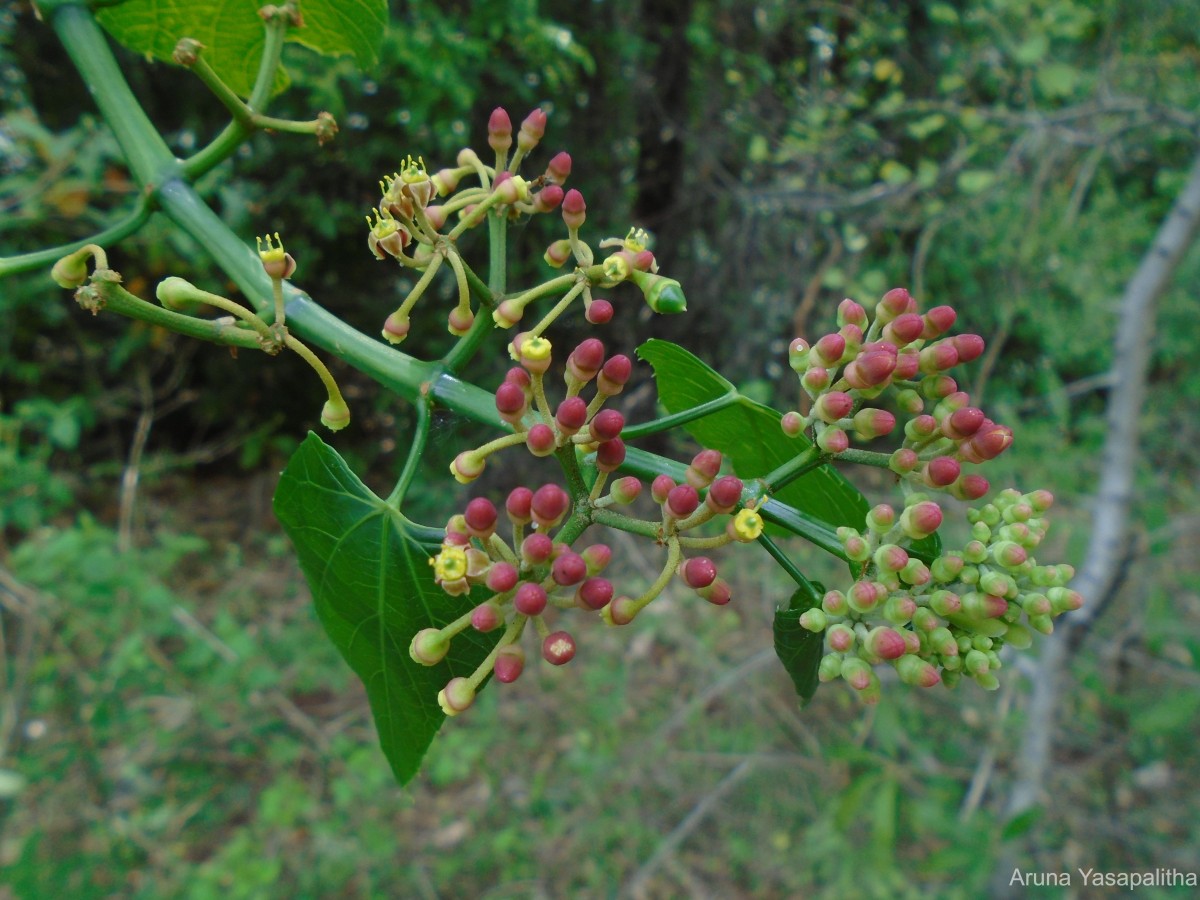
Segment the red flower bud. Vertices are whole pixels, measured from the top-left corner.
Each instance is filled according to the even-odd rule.
[[[960,500],[971,501],[983,498],[990,491],[990,483],[982,476],[973,474],[963,476],[950,487],[950,493]]]
[[[593,610],[599,610],[605,607],[612,599],[614,591],[613,584],[606,578],[592,577],[585,580],[576,591],[576,599],[581,605]]]
[[[612,557],[612,551],[610,547],[604,544],[594,544],[583,550],[581,554],[587,565],[588,575],[595,575],[607,567]]]
[[[856,436],[863,440],[869,440],[889,434],[894,428],[896,423],[895,416],[888,411],[871,408],[867,408],[859,411],[853,418],[853,425]]]
[[[837,321],[840,326],[851,324],[861,328],[866,327],[867,317],[865,309],[859,304],[847,297],[839,304],[837,312]]]
[[[921,337],[926,325],[925,319],[918,314],[909,312],[902,314],[886,325],[883,331],[883,340],[893,343],[899,347],[903,347]]]
[[[929,376],[949,369],[959,363],[959,355],[953,343],[945,341],[931,345],[921,350],[919,356],[919,370]]]
[[[732,598],[730,586],[722,578],[718,578],[706,587],[697,589],[697,593],[705,600],[714,605],[722,606],[728,604]]]
[[[699,490],[711,483],[719,472],[722,461],[722,455],[719,450],[703,449],[695,456],[689,465],[686,476],[688,483]]]
[[[833,367],[839,363],[845,351],[846,341],[842,335],[834,333],[823,336],[812,348],[809,357],[812,365],[821,366],[827,368]]]
[[[832,391],[819,396],[813,406],[812,414],[823,421],[830,423],[838,421],[848,415],[853,407],[854,401],[849,394],[838,391]]]
[[[567,398],[560,403],[555,415],[556,422],[563,433],[571,436],[586,424],[587,416],[587,403],[579,395]]]
[[[497,107],[492,112],[488,121],[488,142],[490,147],[498,153],[505,153],[512,145],[512,127],[509,115],[503,108]]]
[[[595,298],[587,308],[585,312],[585,317],[590,324],[604,324],[608,322],[612,319],[614,312],[613,306],[608,300]]]
[[[488,589],[497,593],[504,593],[513,589],[517,583],[519,575],[516,566],[507,562],[494,562],[489,569],[485,582]]]
[[[572,160],[569,154],[565,152],[560,152],[551,159],[548,165],[545,176],[548,181],[560,185],[564,183],[568,177],[572,168]]]
[[[525,118],[521,124],[517,139],[519,148],[525,152],[534,149],[544,135],[547,121],[547,114],[539,108],[530,112]]]
[[[742,481],[735,476],[727,475],[719,478],[710,486],[706,498],[706,504],[719,513],[726,513],[732,510],[740,500],[744,485]]]
[[[627,476],[616,481],[609,490],[616,502],[624,505],[631,503],[639,496],[643,486],[642,482],[634,476]]]
[[[558,631],[550,634],[544,639],[542,649],[543,658],[548,662],[557,666],[566,665],[576,654],[576,645],[574,640],[566,631]]]
[[[937,531],[943,520],[943,514],[938,504],[931,501],[921,501],[905,509],[901,515],[900,524],[905,533],[913,539],[921,539],[930,535]]]
[[[623,415],[615,410],[602,410],[594,416],[589,424],[589,433],[593,440],[600,442],[610,441],[618,437],[625,424]]]
[[[595,338],[588,338],[579,344],[568,357],[567,364],[567,371],[578,381],[587,383],[597,376],[604,362],[605,349],[603,343]]]
[[[864,644],[868,652],[881,659],[897,659],[905,654],[906,644],[899,632],[892,628],[885,626],[878,626],[870,631],[867,635]]]
[[[666,506],[671,515],[677,518],[685,518],[697,509],[699,502],[699,496],[696,488],[687,483],[675,487],[669,492],[666,501]]]
[[[624,463],[626,455],[625,443],[618,437],[601,443],[597,446],[596,464],[599,471],[609,473],[613,472]]]
[[[958,353],[959,362],[964,363],[971,362],[982,354],[985,348],[985,342],[979,335],[971,334],[956,335],[950,339]]]
[[[517,644],[510,644],[499,651],[493,665],[493,670],[496,680],[501,683],[511,683],[517,679],[523,670],[525,659],[524,651]]]
[[[957,460],[947,456],[939,456],[931,460],[925,467],[925,480],[931,487],[946,487],[954,483],[959,477],[961,473],[961,467]]]
[[[714,582],[717,576],[717,570],[712,560],[706,557],[697,557],[683,561],[679,568],[679,574],[687,585],[694,589],[706,588]]]
[[[940,427],[945,435],[954,441],[960,441],[977,433],[986,420],[984,413],[977,407],[964,407],[958,409],[941,419]]]
[[[552,577],[556,584],[563,586],[569,586],[577,584],[587,577],[587,564],[579,554],[568,550],[557,557],[553,563],[551,573]]]
[[[570,504],[569,494],[556,484],[546,484],[539,488],[534,494],[532,499],[531,508],[534,521],[541,527],[552,527],[558,524],[566,513]]]
[[[956,312],[951,306],[942,305],[931,309],[924,314],[925,327],[920,337],[929,340],[939,337],[953,327],[957,316]]]
[[[464,517],[469,533],[475,537],[486,538],[494,532],[498,515],[496,508],[493,503],[485,498],[480,497],[470,500],[464,512]]]
[[[559,207],[562,202],[564,195],[562,188],[556,184],[548,184],[534,195],[533,204],[536,211],[542,213],[548,213]]]
[[[597,391],[606,396],[612,396],[620,394],[632,373],[632,362],[627,356],[619,354],[612,357],[605,362],[597,379]]]
[[[543,423],[537,423],[530,428],[526,434],[526,446],[533,455],[539,457],[545,457],[553,454],[556,448],[556,437],[552,428]]]
[[[548,560],[553,552],[554,547],[553,542],[547,534],[536,532],[525,537],[521,544],[520,551],[522,559],[525,563],[531,566],[540,565]]]
[[[822,451],[835,455],[843,452],[849,448],[849,438],[845,431],[836,427],[827,427],[818,434],[816,442]]]
[[[493,603],[485,603],[476,607],[471,614],[471,624],[474,629],[484,633],[492,631],[499,627],[502,623],[502,617],[498,608]]]
[[[586,204],[582,194],[577,189],[570,189],[564,196],[561,207],[564,222],[570,230],[576,230],[583,225],[586,218]]]
[[[657,504],[661,504],[665,503],[669,494],[677,485],[669,475],[661,474],[654,478],[651,485],[651,493],[654,500]]]
[[[538,616],[545,610],[548,600],[546,592],[540,585],[532,582],[524,582],[517,589],[513,599],[514,607],[521,614],[531,616]]]
[[[887,292],[876,306],[876,318],[885,325],[902,314],[915,311],[916,303],[907,290],[903,288],[896,288]]]
[[[527,409],[527,397],[524,390],[518,385],[510,381],[505,381],[496,390],[496,407],[502,418],[509,422],[516,422],[523,416]]]
[[[855,389],[868,389],[884,385],[891,377],[897,365],[897,356],[884,350],[870,350],[862,353],[847,365],[844,371],[845,380]]]
[[[512,490],[506,500],[506,513],[515,524],[528,524],[531,520],[531,505],[533,494],[531,490],[525,487],[517,487]]]
[[[802,383],[810,392],[818,392],[828,387],[831,382],[831,378],[828,370],[824,367],[817,366],[808,369],[802,377]]]
[[[1013,432],[1007,426],[997,425],[986,420],[984,425],[967,441],[961,446],[960,451],[965,459],[972,462],[980,462],[996,458],[1012,444],[1013,438]]]
[[[919,463],[919,458],[916,452],[909,448],[900,448],[891,455],[889,462],[889,468],[898,474],[905,474],[914,470]]]

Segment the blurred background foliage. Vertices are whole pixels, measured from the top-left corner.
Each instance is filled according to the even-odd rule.
[[[1160,305],[1136,509],[1140,549],[1123,589],[1077,654],[1046,809],[1005,829],[1000,822],[1027,688],[1014,668],[1000,693],[887,690],[881,707],[866,711],[835,685],[801,713],[770,651],[768,620],[781,584],[750,565],[738,574],[739,604],[717,613],[674,599],[632,633],[587,632],[580,658],[564,672],[537,668],[445,729],[418,784],[397,791],[374,743],[363,695],[315,624],[302,580],[268,511],[275,475],[320,408],[317,385],[287,358],[241,360],[135,324],[83,314],[41,274],[6,279],[0,296],[0,796],[0,897],[521,896],[978,896],[1009,841],[1021,841],[1024,870],[1187,868],[1200,841],[1200,779],[1193,753],[1200,696],[1200,565],[1195,554],[1199,442],[1196,311],[1200,253],[1191,252]],[[1059,550],[1077,564],[1086,542],[1119,296],[1182,184],[1200,135],[1200,19],[1191,0],[999,0],[885,3],[606,0],[568,5],[489,1],[394,5],[379,70],[368,73],[288,47],[292,85],[272,113],[303,118],[328,108],[343,129],[331,146],[261,133],[199,186],[225,220],[243,237],[280,229],[300,264],[297,281],[334,312],[371,334],[408,286],[366,254],[362,216],[408,152],[441,166],[466,142],[482,144],[488,110],[500,103],[518,118],[538,104],[552,113],[544,150],[571,149],[593,238],[649,227],[665,270],[687,286],[689,315],[654,320],[628,292],[605,341],[627,352],[649,333],[683,341],[757,397],[789,409],[796,391],[783,351],[792,335],[823,333],[843,295],[866,302],[903,283],[927,306],[947,302],[990,343],[968,386],[1019,438],[1004,464],[1007,480],[1060,493]],[[0,256],[76,239],[100,229],[132,204],[134,187],[52,34],[20,3],[0,6]],[[147,111],[182,156],[221,128],[221,109],[184,71],[123,56],[124,66]],[[359,425],[338,447],[382,490],[402,463],[408,410],[343,370]],[[156,219],[111,258],[143,297],[168,273],[229,290],[192,241]],[[557,222],[534,220],[515,237],[511,284],[533,284]],[[446,340],[440,314],[409,342],[435,356]],[[457,496],[433,487],[422,501],[434,522]],[[443,422],[433,448],[448,460],[462,433]],[[625,398],[633,415],[654,409],[648,388]]]

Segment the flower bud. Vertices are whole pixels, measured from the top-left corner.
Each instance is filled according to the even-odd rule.
[[[561,433],[569,436],[575,434],[586,423],[587,415],[587,404],[580,396],[573,396],[565,399],[560,404],[555,414],[555,421]]]
[[[678,574],[690,588],[697,589],[706,588],[716,580],[717,572],[715,565],[712,560],[706,557],[696,557],[683,561],[678,568]]]
[[[914,599],[909,595],[898,594],[888,598],[884,605],[882,613],[884,617],[890,624],[898,626],[904,625],[911,621],[918,608]]]
[[[852,388],[863,390],[884,386],[893,375],[897,364],[897,357],[883,350],[870,350],[862,353],[847,365],[843,373],[845,380]]]
[[[832,380],[829,372],[826,368],[820,367],[812,367],[805,372],[801,379],[802,386],[811,393],[816,393],[821,391],[830,386]]]
[[[503,621],[500,611],[494,603],[483,603],[476,607],[471,614],[471,625],[475,630],[485,633],[493,631],[501,625]]]
[[[515,644],[509,644],[499,650],[493,665],[493,670],[496,680],[501,683],[512,683],[519,677],[523,670],[525,662],[525,654],[522,648]]]
[[[632,598],[623,595],[615,598],[601,611],[602,617],[607,624],[617,626],[629,624],[635,617],[639,611],[636,602]]]
[[[439,629],[433,628],[419,630],[410,643],[410,657],[419,664],[429,666],[436,665],[447,655],[450,643]]]
[[[866,525],[871,531],[881,534],[891,529],[895,522],[895,511],[893,507],[887,504],[879,504],[869,510],[866,517]]]
[[[958,614],[962,609],[962,601],[958,595],[948,590],[935,591],[929,595],[929,608],[938,615],[944,618],[948,616]]]
[[[618,438],[625,424],[624,417],[619,411],[606,409],[599,412],[594,416],[589,424],[589,433],[593,440],[599,442],[609,441]]]
[[[827,427],[818,434],[816,442],[822,451],[835,455],[843,452],[849,448],[849,438],[845,431],[836,427]]]
[[[574,639],[565,631],[557,631],[550,634],[543,640],[542,651],[543,658],[548,662],[557,666],[566,665],[576,654],[576,645]]]
[[[841,676],[850,686],[859,691],[867,690],[871,683],[872,673],[868,663],[856,657],[847,657],[842,660]]]
[[[651,272],[642,272],[635,269],[628,274],[641,290],[647,304],[656,314],[677,314],[686,311],[686,299],[679,281]]]
[[[588,322],[592,324],[604,324],[608,322],[612,319],[614,312],[613,306],[608,300],[597,298],[592,300],[590,305],[586,306],[585,317]]]
[[[523,151],[527,152],[535,148],[544,135],[547,119],[547,114],[539,108],[530,112],[522,122],[517,138],[518,147]]]
[[[864,580],[859,580],[854,583],[846,594],[846,599],[849,606],[853,611],[862,614],[866,613],[875,608],[881,598],[881,594],[875,583]]]
[[[505,593],[515,587],[519,578],[518,570],[513,564],[506,562],[494,562],[488,571],[485,583],[488,589],[497,593]]]
[[[902,681],[908,684],[921,687],[931,687],[939,683],[941,677],[936,668],[929,663],[913,655],[905,655],[896,660],[895,667]]]
[[[943,520],[943,515],[939,505],[931,501],[923,501],[910,506],[903,511],[900,518],[901,528],[907,536],[915,540],[923,539],[937,531]]]
[[[569,550],[562,553],[554,560],[551,571],[552,578],[556,584],[566,587],[578,584],[587,577],[587,564],[579,554]]]
[[[569,495],[559,485],[547,484],[539,488],[532,497],[531,509],[534,520],[540,528],[555,527],[566,514],[570,505]]]
[[[798,374],[803,372],[808,366],[808,361],[810,353],[810,344],[802,338],[797,337],[790,342],[788,351],[789,365]]]
[[[333,431],[338,431],[346,427],[350,421],[350,411],[343,399],[339,396],[328,399],[323,405],[320,420],[323,425]]]
[[[961,441],[977,433],[981,427],[987,420],[982,410],[976,407],[967,406],[958,409],[941,419],[940,426],[944,434],[953,441]]]
[[[621,353],[608,359],[604,364],[597,379],[597,392],[605,396],[614,396],[622,392],[632,373],[632,361]]]
[[[464,519],[469,533],[475,537],[486,538],[494,532],[498,514],[494,504],[485,498],[480,497],[473,499],[468,503],[464,512]]]
[[[839,652],[848,652],[854,645],[857,638],[853,629],[844,624],[834,624],[829,626],[826,632],[826,642],[830,649]]]
[[[566,367],[569,374],[578,382],[587,383],[596,377],[600,371],[604,363],[605,348],[602,342],[595,338],[588,338],[580,343],[571,353],[568,357]]]
[[[505,505],[507,515],[514,524],[522,525],[530,523],[532,517],[531,507],[533,492],[525,487],[518,487],[513,489],[507,497]]]
[[[731,599],[731,591],[728,583],[719,577],[706,587],[697,589],[697,593],[705,600],[713,605],[722,606],[728,604]]]
[[[718,450],[704,449],[694,456],[687,470],[686,481],[698,490],[710,485],[719,472],[722,461],[722,454]]]
[[[953,307],[943,305],[928,310],[924,315],[924,328],[920,337],[927,340],[931,340],[940,336],[949,330],[954,325],[957,315]]]
[[[846,341],[840,334],[834,333],[823,336],[812,348],[809,355],[810,365],[826,368],[833,368],[839,363],[846,349]]]
[[[544,175],[549,182],[561,185],[567,180],[572,168],[572,160],[569,154],[565,152],[560,152],[551,159]]]
[[[960,446],[960,455],[969,462],[979,463],[996,458],[1012,444],[1013,436],[1011,429],[1006,426],[998,425],[985,420],[985,424],[970,438]]]
[[[979,335],[971,334],[955,335],[950,339],[958,355],[958,362],[963,363],[971,362],[982,354],[985,348],[985,342]]]
[[[800,436],[808,426],[808,421],[796,411],[789,411],[782,416],[780,422],[782,431],[789,437],[794,438]]]
[[[887,324],[902,314],[915,310],[917,304],[905,288],[896,288],[887,292],[876,306],[875,314],[878,321],[883,324]]]
[[[486,462],[484,458],[476,456],[473,451],[463,451],[457,455],[450,465],[450,470],[456,481],[462,484],[467,484],[479,477],[485,468]]]
[[[840,327],[849,324],[855,325],[861,329],[866,327],[867,319],[866,311],[862,306],[851,299],[845,298],[839,305],[837,311],[837,322]]]
[[[586,219],[586,203],[581,193],[576,189],[572,189],[566,192],[561,205],[563,221],[570,231],[575,231],[583,225]]]
[[[520,547],[520,554],[522,559],[527,565],[536,567],[546,562],[553,552],[553,542],[548,535],[541,532],[536,532],[525,537]]]
[[[717,478],[709,488],[705,500],[706,504],[717,513],[730,513],[740,500],[744,486],[742,481],[735,476],[729,475]]]
[[[847,416],[853,407],[854,399],[848,394],[837,390],[820,395],[813,404],[812,415],[827,423],[834,423]]]
[[[59,259],[52,268],[51,277],[58,286],[67,289],[81,287],[88,279],[88,262],[96,248],[95,245],[88,245]],[[174,288],[166,285],[180,282],[193,292],[195,288],[183,279],[172,277],[161,282],[157,289],[157,297],[165,308],[177,309],[168,299],[172,295]]]
[[[610,493],[616,502],[623,505],[631,504],[640,494],[644,484],[634,476],[627,476],[616,481],[610,488]]]
[[[675,482],[669,475],[661,474],[654,478],[651,484],[651,495],[655,503],[661,505],[665,504],[670,491],[677,487]]]
[[[901,347],[905,346],[921,337],[926,324],[922,316],[911,312],[900,314],[885,326],[882,335],[883,340]]]
[[[873,559],[877,568],[882,572],[897,573],[910,561],[907,552],[896,544],[883,544],[876,549],[873,555]],[[900,519],[903,523],[903,513]]]
[[[514,608],[523,615],[532,616],[540,615],[546,608],[548,600],[546,592],[540,585],[533,582],[523,582],[517,589],[513,599]]]
[[[626,457],[626,445],[619,437],[598,444],[596,452],[596,467],[600,472],[609,473],[616,471],[624,462]]]
[[[546,457],[553,454],[556,448],[556,437],[552,428],[544,423],[537,423],[530,428],[526,434],[526,446],[530,453],[537,457]]]
[[[512,144],[512,127],[509,115],[503,108],[497,107],[492,112],[488,121],[488,145],[498,154],[506,154]]]
[[[612,557],[612,551],[610,547],[604,544],[594,544],[582,550],[581,555],[586,562],[588,576],[594,576],[607,567]]]
[[[685,518],[695,511],[699,504],[699,495],[695,487],[689,484],[682,484],[675,487],[668,492],[665,504],[667,510],[671,516],[681,519]]]
[[[990,489],[990,485],[986,478],[973,474],[963,476],[950,486],[950,494],[960,500],[969,501],[980,499],[986,495]]]
[[[889,469],[897,474],[906,474],[914,470],[919,463],[919,458],[916,452],[909,448],[900,448],[893,452],[889,460]]]
[[[475,698],[475,689],[467,679],[462,677],[455,677],[439,693],[437,698],[439,705],[447,716],[454,716],[464,711],[471,706]]]
[[[961,467],[956,459],[946,456],[938,456],[928,462],[924,469],[924,480],[932,487],[946,487],[954,483],[960,477]]]
[[[929,375],[922,379],[919,385],[920,392],[925,397],[932,400],[939,399],[957,391],[957,382],[948,375]]]
[[[827,618],[824,612],[818,608],[810,608],[801,614],[798,620],[800,626],[813,633],[819,633],[824,631],[828,624]]]
[[[837,653],[829,653],[822,657],[818,666],[818,678],[821,683],[827,683],[840,677],[842,669],[843,657]]]
[[[577,602],[588,609],[599,610],[605,607],[612,599],[614,591],[612,583],[607,578],[589,577],[578,588],[575,595]]]
[[[1008,608],[1008,603],[1002,596],[976,591],[972,591],[963,595],[961,599],[962,610],[965,614],[973,619],[993,619],[1004,615]]]
[[[894,428],[896,423],[895,416],[890,412],[884,410],[872,408],[865,408],[856,413],[853,419],[853,426],[855,434],[860,440],[869,440],[888,435]]]
[[[544,254],[543,259],[547,264],[553,268],[559,268],[566,264],[571,259],[573,255],[571,243],[568,239],[562,239],[553,242],[548,246]]]

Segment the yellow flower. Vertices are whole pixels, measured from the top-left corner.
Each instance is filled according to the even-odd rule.
[[[743,509],[737,513],[732,523],[735,539],[745,542],[753,541],[763,533],[764,522],[756,510],[750,509]]]

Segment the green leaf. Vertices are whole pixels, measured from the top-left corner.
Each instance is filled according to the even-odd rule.
[[[818,669],[824,647],[824,633],[813,633],[799,624],[799,618],[808,609],[819,606],[825,587],[815,582],[810,585],[811,589],[802,586],[792,596],[787,608],[775,610],[773,626],[775,651],[785,669],[792,679],[803,707],[811,700],[819,684]]]
[[[804,437],[790,438],[784,434],[780,425],[781,414],[739,394],[733,384],[687,350],[667,341],[652,339],[638,348],[638,356],[653,366],[661,403],[672,414],[727,396],[737,397],[732,405],[683,425],[684,429],[704,447],[719,450],[729,459],[736,474],[745,481],[763,476],[807,450],[812,444]],[[862,527],[868,504],[859,491],[832,467],[824,466],[810,472],[772,496],[776,499],[797,509],[802,517],[819,521],[835,528],[841,526]]]
[[[469,629],[454,639],[448,658],[433,668],[419,665],[408,654],[411,637],[422,628],[440,626],[470,610],[476,603],[468,597],[451,597],[436,586],[428,560],[440,536],[438,531],[411,523],[372,492],[353,474],[337,452],[311,433],[288,462],[274,497],[275,513],[294,544],[324,630],[365,686],[384,754],[401,785],[412,778],[445,717],[435,698],[451,677],[471,675],[496,641]]]
[[[264,26],[257,10],[263,5],[255,0],[129,0],[97,11],[97,18],[116,40],[128,48],[153,59],[169,61],[180,38],[192,38],[204,45],[203,57],[232,90],[244,98],[249,95],[264,50]],[[326,55],[352,55],[361,68],[374,66],[387,22],[387,0],[302,0],[303,28],[290,28],[286,38]],[[281,90],[287,82],[281,71],[274,88]]]

